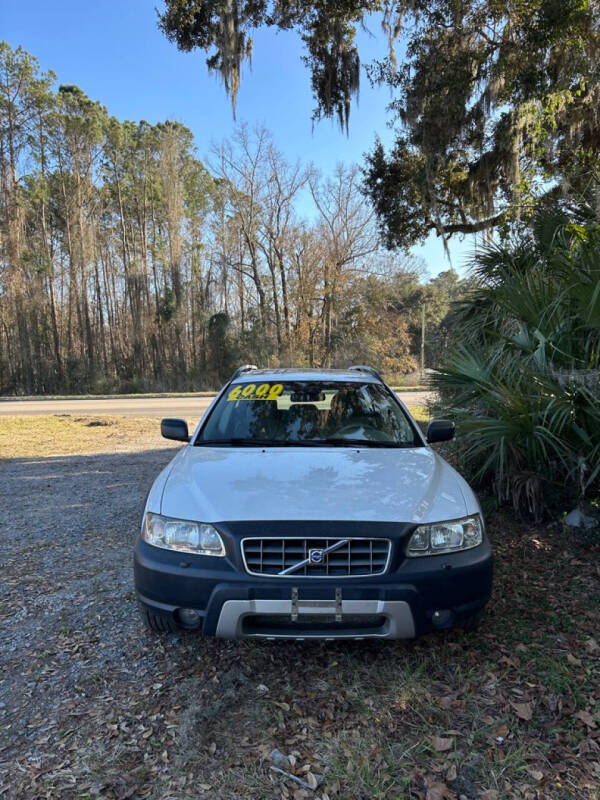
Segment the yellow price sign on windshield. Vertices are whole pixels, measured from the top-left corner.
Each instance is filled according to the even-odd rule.
[[[262,383],[256,390],[256,397],[259,399],[265,399],[267,396],[271,387],[269,383]]]
[[[283,385],[279,383],[275,384],[264,383],[257,386],[253,382],[245,385],[239,384],[232,388],[227,397],[227,402],[234,402],[240,400],[275,400],[283,393],[284,389]]]

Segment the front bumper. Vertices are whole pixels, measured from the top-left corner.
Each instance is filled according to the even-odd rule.
[[[492,583],[492,552],[487,536],[480,546],[464,552],[418,558],[405,558],[403,546],[411,530],[405,527],[401,536],[392,537],[392,557],[385,575],[330,578],[261,577],[248,574],[244,569],[239,549],[239,539],[225,535],[228,557],[222,558],[189,555],[154,547],[138,538],[134,559],[135,584],[139,600],[152,610],[173,614],[177,622],[179,609],[194,609],[198,614],[203,634],[231,638],[411,638],[438,628],[449,628],[462,623],[482,609],[490,598]]]

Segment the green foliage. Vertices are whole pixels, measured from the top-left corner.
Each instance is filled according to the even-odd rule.
[[[214,375],[214,380],[216,384],[222,383],[231,375],[236,365],[237,354],[230,330],[230,317],[225,313],[221,312],[211,316],[208,323],[208,337],[211,354],[210,362]]]
[[[410,243],[422,240],[428,235],[431,227],[424,192],[426,184],[425,179],[426,159],[415,147],[411,148],[405,140],[398,138],[391,153],[388,157],[381,142],[377,141],[372,152],[367,155],[367,163],[365,171],[365,189],[372,201],[380,224],[381,232],[390,249],[397,243]]]
[[[173,317],[176,311],[176,305],[175,294],[172,289],[165,289],[163,295],[159,298],[157,303],[158,315],[162,321],[169,322]]]
[[[365,186],[375,205],[383,232],[390,246],[409,246],[433,231],[444,237],[489,229],[530,214],[535,196],[560,182],[562,192],[577,193],[597,168],[600,149],[596,112],[600,90],[597,56],[600,33],[597,23],[600,8],[597,0],[510,0],[506,2],[439,0],[401,4],[412,7],[414,24],[408,36],[405,61],[400,69],[390,57],[369,66],[371,80],[388,84],[395,93],[390,109],[399,136],[388,155],[378,143],[367,159]]]
[[[493,487],[499,501],[512,500],[514,506],[540,516],[553,495],[572,503],[588,494],[597,494],[600,482],[600,228],[589,208],[584,206],[570,211],[545,212],[536,218],[532,230],[511,241],[486,247],[476,256],[472,272],[478,283],[463,302],[454,305],[453,326],[457,340],[454,352],[433,380],[442,395],[444,408],[458,419],[462,458],[476,480]]]

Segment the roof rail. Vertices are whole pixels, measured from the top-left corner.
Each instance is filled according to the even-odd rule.
[[[379,373],[373,367],[366,365],[355,365],[348,368],[352,371],[365,372],[371,375],[383,383],[383,379]]]
[[[259,369],[256,365],[248,364],[244,364],[246,365],[242,365],[236,369],[230,379],[231,382],[241,375],[247,372]]]

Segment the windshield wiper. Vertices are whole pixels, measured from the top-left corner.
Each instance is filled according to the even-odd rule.
[[[249,447],[272,446],[294,446],[296,443],[283,440],[265,439],[253,439],[238,437],[223,439],[214,439],[206,440],[200,439],[195,442],[195,446],[236,446]]]
[[[358,439],[332,438],[328,438],[319,441],[320,444],[339,446],[362,447],[395,448],[411,448],[419,446],[415,443],[395,442],[389,441]]]

